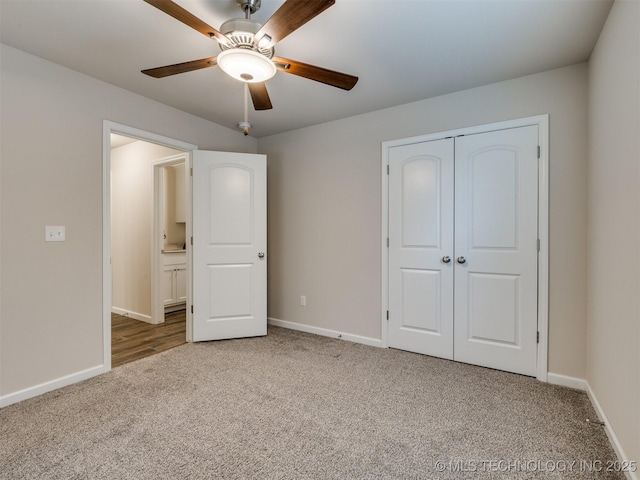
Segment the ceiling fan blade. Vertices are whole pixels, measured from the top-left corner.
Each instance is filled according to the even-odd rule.
[[[247,83],[249,90],[254,106],[255,110],[267,110],[272,109],[272,105],[264,81],[259,83]]]
[[[299,62],[280,57],[273,57],[272,60],[275,64],[277,69],[280,71],[300,76],[329,85],[346,90],[351,90],[358,81],[358,77]]]
[[[229,39],[223,34],[207,24],[194,15],[189,12],[179,5],[170,0],[143,0],[147,3],[153,6],[206,36],[210,38],[215,38],[218,42],[226,45],[230,43]]]
[[[157,78],[161,78],[173,75],[197,70],[210,67],[217,65],[216,60],[216,56],[177,64],[160,67],[150,69],[142,70],[142,73]]]
[[[262,48],[270,48],[294,31],[315,17],[334,4],[336,0],[287,0],[269,19],[256,34],[254,38],[254,43]]]

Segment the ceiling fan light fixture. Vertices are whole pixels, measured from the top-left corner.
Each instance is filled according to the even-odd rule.
[[[241,48],[236,48],[222,51],[217,57],[218,66],[228,75],[238,80],[248,83],[256,83],[263,82],[273,77],[276,72],[276,68],[274,64],[270,59],[259,53],[252,50]]]

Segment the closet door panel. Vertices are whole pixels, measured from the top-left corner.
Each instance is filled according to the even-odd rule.
[[[529,375],[536,375],[537,349],[537,199],[538,190],[537,126],[529,126],[456,138],[455,233],[455,319],[454,360]]]
[[[442,258],[453,256],[453,139],[405,145],[391,148],[389,154],[389,346],[396,348],[451,359],[453,355],[453,268],[451,262],[445,263]]]

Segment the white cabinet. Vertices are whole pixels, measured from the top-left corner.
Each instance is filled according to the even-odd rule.
[[[186,302],[186,286],[187,280],[186,253],[182,252],[176,253],[166,253],[162,255],[163,259],[162,287],[163,303],[165,307],[169,307],[182,304]]]

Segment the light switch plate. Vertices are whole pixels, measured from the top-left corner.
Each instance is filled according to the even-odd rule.
[[[65,226],[45,226],[45,241],[50,242],[56,242],[65,241],[66,237]]]

